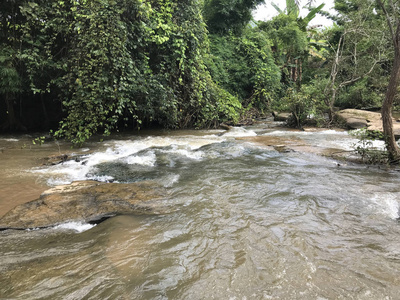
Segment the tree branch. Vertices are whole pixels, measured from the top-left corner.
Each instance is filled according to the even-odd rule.
[[[389,28],[390,33],[392,38],[392,43],[393,41],[394,46],[396,46],[396,41],[395,34],[392,22],[391,22],[389,14],[384,5],[382,1],[383,0],[377,0],[378,5],[379,4],[383,11],[385,15]],[[392,7],[393,10],[393,2],[390,0],[390,3]],[[398,21],[397,19],[396,17],[396,21]]]
[[[356,82],[368,75],[372,72],[376,65],[380,60],[375,60],[374,64],[373,64],[368,72],[356,78],[343,82],[339,84],[339,88]]]

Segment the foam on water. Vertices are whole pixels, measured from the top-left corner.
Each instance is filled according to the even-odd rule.
[[[194,148],[189,146],[190,145],[180,146],[176,144],[172,145],[170,149],[168,149],[162,150],[163,153],[170,154],[177,154],[186,158],[194,160],[201,160],[204,156],[204,152],[200,151],[194,151],[192,150],[197,150],[197,147]]]
[[[180,175],[176,174],[171,174],[171,175],[160,178],[159,181],[160,184],[167,188],[167,187],[171,187],[180,180]]]
[[[354,150],[358,146],[360,141],[355,137],[351,135],[346,131],[327,130],[317,131],[316,132],[312,131],[300,131],[278,130],[262,134],[268,136],[280,136],[284,137],[293,136],[298,137],[307,141],[312,145],[319,146],[323,145],[326,148],[333,148],[342,149],[346,151],[350,151]],[[385,145],[383,141],[377,140],[368,140],[369,145],[368,146],[378,150],[384,150]]]
[[[89,230],[95,226],[97,226],[91,224],[79,222],[67,222],[69,223],[64,223],[53,227],[54,229],[59,230],[70,230],[74,231],[78,233],[81,233],[85,231]]]
[[[306,135],[310,134],[310,132],[300,131],[282,130],[275,130],[262,134],[264,136],[289,136],[302,135]]]
[[[208,135],[204,136],[190,136],[162,137],[152,136],[140,139],[130,140],[126,140],[108,141],[106,150],[92,153],[80,157],[80,161],[71,160],[58,165],[31,170],[34,172],[43,174],[50,178],[47,181],[49,185],[55,185],[68,184],[74,181],[83,180],[111,181],[115,179],[111,176],[97,176],[91,175],[99,164],[118,161],[131,165],[139,165],[151,167],[155,166],[157,158],[153,148],[163,148],[172,147],[169,149],[163,149],[162,151],[168,154],[176,154],[194,160],[201,160],[205,154],[201,151],[195,151],[201,147],[210,144],[223,142],[226,138],[215,135]],[[150,149],[144,153],[139,152]]]
[[[293,135],[306,136],[310,135],[315,136],[321,135],[320,136],[332,135],[345,136],[349,136],[348,132],[344,131],[338,131],[330,129],[329,130],[313,131],[303,131],[283,130],[276,130],[266,133],[262,134],[268,136],[270,135],[275,136],[291,136]]]
[[[252,130],[248,130],[242,127],[234,127],[222,135],[226,137],[241,137],[256,136],[257,134]]]
[[[123,160],[128,164],[132,165],[134,164],[152,167],[155,166],[156,160],[156,156],[154,152],[151,152],[146,155],[142,156],[133,155],[126,158]]]
[[[394,193],[391,193],[387,192],[389,193],[375,193],[371,199],[371,202],[369,206],[372,210],[379,214],[385,215],[386,216],[392,219],[397,219],[400,217],[399,213],[400,207],[400,205],[397,199],[399,195]]]
[[[212,148],[205,150],[200,148],[207,145],[218,144],[231,141],[237,137],[256,136],[257,132],[240,127],[235,127],[228,131],[224,131],[223,134],[213,134],[218,131],[210,131],[203,135],[152,136],[140,138],[135,137],[133,140],[114,140],[108,141],[105,145],[107,149],[92,153],[88,153],[80,157],[79,161],[71,160],[58,165],[45,167],[33,170],[33,172],[41,173],[48,178],[47,181],[49,185],[53,185],[68,184],[74,181],[83,180],[114,181],[116,179],[103,173],[102,176],[95,175],[98,165],[111,162],[119,162],[134,166],[134,165],[152,168],[156,166],[158,157],[160,153],[170,156],[171,154],[185,159],[199,161],[222,155],[229,157],[238,157],[246,154],[246,149],[241,145],[230,146],[224,148],[222,153]],[[327,130],[312,132],[281,130],[274,130],[268,133],[263,133],[263,135],[274,136],[281,136],[289,138],[292,136],[297,137],[312,145],[320,147],[342,149],[346,151],[355,150],[358,140],[344,131]],[[373,146],[379,148],[383,147],[383,142],[379,141],[373,141]],[[174,166],[174,157],[171,160],[171,166]],[[85,149],[86,153],[90,149]]]

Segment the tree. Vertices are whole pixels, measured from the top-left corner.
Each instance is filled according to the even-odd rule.
[[[251,12],[256,6],[264,2],[266,0],[204,0],[203,15],[210,33],[215,33],[223,35],[229,33],[240,34],[252,18]]]
[[[4,130],[8,129],[11,130],[20,130],[25,128],[16,117],[14,109],[14,101],[17,94],[21,93],[21,79],[16,69],[15,62],[16,62],[15,55],[12,48],[4,48],[0,50],[0,94],[3,95],[5,101],[7,118],[4,124],[0,124],[0,128]]]
[[[382,106],[382,115],[383,127],[387,149],[389,154],[389,159],[393,162],[398,162],[400,159],[400,148],[396,142],[393,130],[392,117],[392,108],[399,84],[400,80],[400,8],[398,2],[377,0],[377,2],[382,10],[384,15],[386,18],[394,51],[394,57],[393,64],[388,87],[387,88],[385,99]]]
[[[299,16],[300,11],[298,4],[295,0],[286,0],[286,7],[283,11],[275,3],[271,3],[280,14],[269,21],[259,26],[264,29],[268,34],[273,43],[274,50],[277,63],[282,69],[284,77],[284,82],[289,83],[297,83],[299,87],[301,85],[302,77],[303,63],[307,60],[309,55],[310,39],[308,32],[309,28],[308,27],[311,20],[321,11],[324,6],[324,3],[315,8],[311,8],[307,16],[303,18]]]
[[[211,55],[208,63],[208,67],[214,80],[223,88],[232,94],[238,97],[244,107],[253,107],[261,111],[269,107],[269,104],[276,94],[280,87],[280,71],[274,62],[270,43],[267,36],[257,26],[253,27],[249,27],[244,29],[241,36],[235,36],[231,35],[223,36],[212,34],[210,37],[211,44],[210,45]]]
[[[324,90],[325,98],[325,103],[328,109],[330,122],[333,120],[334,112],[334,106],[341,90],[351,86],[372,75],[376,76],[379,74],[376,70],[388,55],[387,46],[387,40],[385,34],[381,29],[383,22],[382,18],[373,14],[375,7],[374,1],[365,1],[354,0],[350,1],[338,1],[335,6],[339,13],[338,21],[342,26],[335,25],[326,32],[331,48],[331,55],[330,60],[331,68],[328,82]]]
[[[13,113],[15,97],[23,92],[26,99],[41,99],[41,105],[32,109],[31,114],[35,114],[41,106],[46,114],[46,103],[62,103],[62,115],[58,116],[59,126],[55,136],[66,138],[74,143],[82,143],[95,133],[102,132],[107,135],[113,130],[126,126],[137,127],[156,125],[172,128],[215,126],[221,121],[238,119],[241,106],[237,98],[225,91],[213,81],[205,64],[209,56],[209,47],[206,27],[201,12],[201,3],[196,0],[181,1],[173,0],[82,0],[49,1],[43,0],[5,0],[5,5],[0,12],[0,96],[6,100],[0,108],[7,113],[7,126],[17,123]]]
[[[21,130],[25,129],[17,117],[14,109],[14,105],[17,95],[21,94],[23,90],[22,83],[22,79],[19,72],[21,65],[18,56],[18,50],[20,47],[20,31],[19,24],[21,21],[21,15],[18,14],[18,5],[23,4],[19,1],[6,0],[0,12],[0,95],[4,100],[6,111],[6,121],[0,125],[0,129],[7,130]]]

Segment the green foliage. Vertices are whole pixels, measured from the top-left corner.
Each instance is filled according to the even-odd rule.
[[[247,28],[240,37],[230,35],[226,36],[210,35],[211,47],[211,56],[208,64],[212,77],[219,85],[238,97],[242,104],[246,106],[252,106],[260,110],[266,109],[276,94],[280,87],[280,69],[275,65],[272,53],[270,43],[265,34],[256,28]]]
[[[382,95],[378,89],[374,88],[374,86],[368,82],[366,78],[348,87],[344,88],[337,99],[334,105],[343,109],[347,108],[366,109],[380,107],[383,99]]]
[[[7,95],[13,94],[21,92],[21,79],[19,75],[15,65],[16,62],[14,50],[9,47],[4,46],[6,47],[0,48],[0,94]]]
[[[294,116],[294,125],[300,128],[311,114],[319,117],[327,110],[332,110],[332,99],[337,98],[336,104],[346,107],[372,107],[380,104],[390,66],[392,53],[386,50],[389,41],[380,29],[385,20],[373,13],[375,2],[356,0],[336,1],[341,20],[351,20],[322,33],[311,30],[307,25],[324,6],[313,7],[305,18],[299,16],[298,1],[286,0],[286,10],[268,22],[250,23],[252,10],[262,0],[207,0],[203,1],[153,0],[94,0],[86,1],[6,0],[0,14],[0,95],[6,102],[0,109],[13,112],[16,96],[25,101],[38,98],[45,111],[46,103],[59,103],[63,111],[56,119],[61,121],[55,135],[79,144],[99,132],[106,134],[118,128],[157,125],[169,128],[200,127],[216,126],[221,122],[237,122],[241,112],[249,109],[266,110],[272,106],[291,111]],[[334,65],[339,50],[339,57],[336,70]],[[374,72],[367,72],[375,62]]]
[[[373,147],[373,142],[376,140],[383,140],[384,138],[383,133],[379,131],[372,131],[365,128],[362,129],[354,130],[349,133],[360,141],[353,145],[356,154],[360,155],[363,162],[370,164],[379,164],[388,163],[388,154],[386,150],[377,149]]]
[[[127,29],[130,24],[124,18],[128,9],[133,9],[132,13],[140,14],[140,8],[137,3],[132,2],[128,3],[111,1],[93,1],[89,2],[75,3],[70,7],[73,13],[70,37],[71,48],[66,63],[67,72],[60,79],[59,85],[62,90],[67,91],[64,97],[63,103],[68,112],[66,119],[61,124],[60,130],[56,132],[56,136],[64,136],[75,143],[81,143],[99,130],[103,130],[104,134],[109,134],[126,111],[134,118],[135,100],[131,97],[136,88],[137,71],[129,53],[128,35],[130,34]]]
[[[15,92],[22,86],[26,87],[26,93],[30,95],[38,94],[62,102],[64,117],[55,133],[55,137],[64,137],[76,144],[80,144],[99,131],[108,134],[117,127],[132,125],[138,127],[154,124],[175,128],[194,126],[206,126],[230,119],[237,120],[241,105],[236,98],[216,85],[211,78],[204,61],[208,58],[208,42],[206,26],[203,20],[200,3],[194,0],[187,1],[167,0],[129,0],[55,1],[34,0],[8,3],[6,14],[1,14],[1,43],[8,46],[0,48],[0,72],[5,79],[1,81],[0,94]],[[14,30],[11,36],[7,19],[12,16]],[[15,65],[22,66],[17,71]]]
[[[264,2],[264,0],[205,0],[204,3],[203,13],[208,29],[211,33],[225,35],[231,33],[236,34],[240,34],[252,18],[251,13],[256,6]]]
[[[273,2],[271,3],[274,8],[280,13],[278,14],[282,14],[293,15],[296,19],[298,16],[300,11],[298,6],[295,0],[286,0],[286,7],[284,11],[281,10],[278,5]]]
[[[42,136],[35,138],[33,141],[32,139],[32,143],[33,145],[40,144],[38,145],[43,145],[45,141],[45,137],[43,136]]]
[[[234,96],[213,82],[210,76],[208,79],[207,77],[209,88],[207,92],[213,101],[205,102],[200,111],[198,120],[195,126],[196,128],[207,127],[214,127],[218,125],[218,122],[230,122],[234,124],[238,122],[240,117],[240,114],[242,110],[242,106],[237,97]]]
[[[322,92],[325,87],[320,85],[320,80],[312,80],[317,76],[318,64],[321,65],[324,59],[322,49],[326,48],[326,44],[320,37],[320,33],[308,28],[309,22],[320,12],[324,5],[323,4],[315,8],[311,8],[307,16],[303,18],[299,16],[299,9],[296,1],[288,0],[286,3],[286,8],[283,12],[275,4],[275,8],[279,11],[279,15],[269,21],[260,23],[260,27],[268,36],[272,42],[272,46],[276,64],[280,67],[282,74],[281,80],[282,86],[282,97],[272,103],[273,108],[279,111],[290,111],[293,117],[289,121],[290,125],[300,128],[307,122],[310,116],[318,120],[323,120],[324,101]]]
[[[391,41],[382,29],[386,25],[385,20],[382,16],[376,13],[376,5],[375,1],[348,0],[344,1],[335,1],[335,7],[339,13],[336,19],[340,26],[336,25],[325,31],[326,38],[331,46],[331,50],[327,58],[329,69],[325,69],[329,73],[330,81],[325,90],[330,103],[331,111],[334,104],[343,107],[367,108],[379,105],[382,101],[378,98],[382,97],[389,74],[388,61],[392,55],[389,45]]]
[[[267,33],[273,44],[274,51],[277,64],[283,67],[287,67],[287,64],[290,63],[290,58],[298,57],[305,53],[308,44],[307,35],[298,25],[297,18],[293,15],[280,14],[271,20],[266,22],[261,23],[260,27]]]
[[[324,6],[323,4],[316,8],[311,9],[308,15],[304,18],[299,17],[299,10],[297,4],[292,0],[288,0],[286,10],[282,11],[275,5],[280,14],[269,21],[260,23],[260,28],[264,30],[272,41],[275,59],[276,63],[280,68],[282,72],[282,83],[286,86],[291,86],[294,82],[300,88],[303,78],[303,70],[306,66],[310,57],[314,56],[318,56],[318,52],[317,48],[320,48],[322,43],[311,39],[312,35],[316,36],[315,32],[308,30],[308,24]]]
[[[292,127],[302,128],[302,127],[310,117],[316,115],[316,103],[315,98],[312,97],[312,93],[309,91],[308,87],[304,86],[304,91],[297,91],[296,89],[290,88],[287,89],[285,97],[283,97],[282,101],[285,105],[282,109],[292,113],[292,118],[288,120],[289,125],[294,126]]]
[[[23,89],[21,76],[19,72],[20,66],[18,59],[18,50],[19,42],[18,38],[20,34],[20,27],[18,23],[21,19],[15,14],[21,1],[6,1],[0,11],[0,97],[4,98],[6,104],[7,114],[12,114],[12,108],[11,110],[12,103],[16,95],[22,93]],[[14,118],[14,116],[9,116],[10,118]],[[7,124],[12,127],[13,124]]]

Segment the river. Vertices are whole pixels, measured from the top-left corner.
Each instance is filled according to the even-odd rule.
[[[400,225],[399,221],[400,173],[395,170],[347,163],[317,154],[313,151],[277,151],[280,145],[271,146],[272,141],[297,148],[350,150],[356,140],[345,132],[330,130],[307,132],[286,130],[262,125],[235,129],[225,132],[219,130],[142,132],[134,135],[115,135],[102,142],[93,140],[81,149],[70,150],[68,144],[48,142],[43,145],[32,145],[30,136],[0,137],[0,215],[4,214],[11,206],[36,198],[47,187],[84,179],[119,182],[154,180],[166,188],[170,196],[161,204],[170,208],[169,213],[161,215],[124,215],[111,218],[97,225],[70,223],[46,229],[19,231],[9,230],[0,232],[0,299],[298,299],[400,299]],[[69,151],[83,155],[79,161],[71,161],[55,166],[41,166],[41,157]]]

